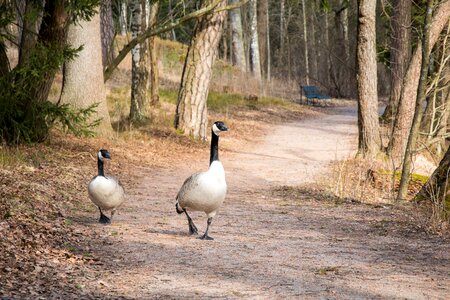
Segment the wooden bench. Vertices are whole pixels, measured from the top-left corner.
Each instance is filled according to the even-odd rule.
[[[305,95],[306,99],[306,103],[309,104],[310,101],[313,105],[314,103],[314,99],[319,100],[323,100],[330,99],[330,97],[329,96],[320,94],[320,93],[317,87],[315,86],[310,85],[306,86],[301,86],[301,93]],[[301,104],[303,100],[302,94],[301,97]]]

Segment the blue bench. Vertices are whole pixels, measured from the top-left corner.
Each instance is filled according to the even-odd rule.
[[[306,101],[307,105],[310,101],[313,105],[314,103],[314,99],[320,100],[324,100],[332,98],[330,96],[324,95],[321,94],[316,86],[309,85],[307,86],[301,86],[302,93],[303,95],[303,91],[306,98]],[[301,98],[301,103],[302,101],[302,96]]]

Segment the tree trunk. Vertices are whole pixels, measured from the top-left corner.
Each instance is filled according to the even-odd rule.
[[[115,31],[112,10],[112,0],[101,0],[100,15],[101,20],[100,22],[101,30],[102,52],[102,58],[103,66],[106,66],[110,64],[114,58],[114,49],[113,44],[115,35]]]
[[[182,130],[185,134],[190,135],[197,139],[200,138],[206,140],[207,118],[207,100],[212,72],[212,67],[220,40],[222,32],[222,28],[223,22],[226,16],[226,11],[221,11],[209,15],[203,16],[198,20],[191,43],[189,47],[184,66],[178,97],[175,121],[175,127]],[[226,6],[227,0],[222,0],[218,5],[219,8]],[[214,0],[208,0],[203,3],[204,7],[212,3]]]
[[[430,200],[438,201],[444,204],[444,208],[449,215],[450,205],[450,146],[446,152],[444,156],[436,169],[426,183],[415,197],[414,199],[416,202],[420,202]]]
[[[43,4],[41,1],[25,1],[25,7],[24,12],[22,16],[22,21],[23,27],[21,30],[21,38],[19,50],[19,60],[18,65],[22,66],[24,62],[28,61],[28,60],[36,45],[38,37],[38,34]]]
[[[158,57],[158,53],[157,40],[155,36],[149,37],[150,70],[150,100],[151,98],[150,104],[155,107],[159,102],[159,74]],[[155,29],[157,24],[157,18],[159,10],[159,1],[157,1],[152,4],[150,13],[149,22],[149,26]]]
[[[103,69],[101,61],[102,55],[102,48],[100,30],[100,17],[98,13],[89,21],[80,21],[80,23],[72,24],[69,27],[67,41],[74,49],[83,45],[83,49],[74,60],[69,61],[65,63],[64,72],[64,82],[61,97],[61,103],[67,103],[76,108],[86,108],[97,102],[96,114],[91,117],[94,120],[102,118],[100,125],[95,129],[98,134],[104,134],[109,135],[112,130],[106,99],[106,93],[103,78]]]
[[[48,52],[47,56],[54,55],[62,55],[65,48],[67,34],[67,30],[69,22],[69,16],[66,10],[66,3],[62,1],[46,1],[45,6],[45,13],[43,16],[42,23],[39,32],[37,43],[41,43],[46,46],[52,46],[54,52]],[[56,70],[51,70],[43,77],[41,81],[35,89],[31,91],[29,99],[34,99],[39,102],[47,101],[51,86],[55,78]],[[47,57],[43,59],[54,60]]]
[[[410,131],[408,137],[403,163],[401,179],[398,193],[397,200],[405,200],[407,195],[410,172],[411,170],[412,156],[414,152],[419,132],[420,122],[422,118],[423,110],[422,105],[425,99],[426,95],[428,72],[430,59],[429,54],[431,52],[430,35],[430,28],[432,19],[434,4],[434,0],[428,0],[422,39],[422,60],[420,74],[420,78],[417,91],[415,109]]]
[[[146,51],[147,53],[147,42],[138,43],[132,50],[131,101],[129,120],[133,123],[141,123],[145,118],[147,101],[146,101],[148,82],[148,71],[147,64],[148,66]],[[145,22],[145,0],[132,0],[131,5],[131,30],[132,38],[135,38],[142,33]]]
[[[279,28],[280,36],[280,43],[279,47],[280,51],[280,58],[284,55],[284,51],[285,33],[285,0],[280,0],[280,30]],[[281,58],[280,61],[282,61]]]
[[[306,85],[309,85],[309,79],[310,75],[309,66],[309,56],[308,47],[309,49],[308,40],[307,27],[306,10],[307,8],[305,4],[305,0],[301,0],[302,5],[302,9],[303,27],[303,31],[304,51],[305,71],[305,79]]]
[[[358,128],[359,132],[358,155],[369,158],[375,158],[380,150],[381,144],[379,128],[378,111],[377,82],[376,40],[375,24],[376,6],[376,1],[368,0],[358,0],[358,34],[357,57],[357,73],[358,95]]]
[[[272,66],[271,65],[272,61],[271,56],[271,52],[270,33],[270,29],[269,10],[266,11],[266,22],[267,30],[266,28],[267,36],[266,42],[267,44],[267,69],[266,78],[267,82],[270,82],[271,80],[271,70]],[[268,5],[267,8],[268,9]]]
[[[241,8],[237,8],[230,11],[230,26],[232,34],[231,52],[232,54],[232,63],[240,68],[241,71],[246,72],[247,68],[245,54],[243,38],[242,22],[241,15]],[[230,3],[233,4],[239,2],[239,0],[231,0]]]
[[[128,22],[127,13],[127,3],[124,1],[120,3],[119,21],[120,33],[122,36],[126,36],[128,25],[127,27]]]
[[[259,45],[259,39],[257,30],[258,26],[257,13],[257,0],[250,0],[250,19],[251,30],[250,34],[251,36],[250,41],[251,63],[251,69],[254,76],[260,81],[262,75],[261,70],[261,65]]]
[[[414,104],[417,97],[417,92],[419,84],[420,74],[422,59],[422,44],[418,43],[413,55],[408,66],[404,80],[398,108],[388,146],[388,153],[397,165],[401,162],[405,150],[407,138],[409,134],[412,122],[414,111]],[[445,0],[439,4],[435,11],[430,27],[430,48],[431,50],[437,41],[440,33],[444,28],[447,23],[450,16],[450,0]],[[429,56],[430,51],[425,55]]]
[[[343,0],[339,0],[336,7],[334,9],[334,24],[335,24],[333,32],[335,34],[330,37],[331,41],[330,45],[333,56],[331,62],[331,70],[330,75],[335,89],[334,94],[338,97],[349,97],[353,94],[350,91],[350,86],[349,82],[354,78],[352,73],[350,70],[350,50],[349,29],[348,10],[349,10],[347,2]]]
[[[0,77],[4,78],[3,77],[8,75],[11,69],[10,68],[9,60],[7,55],[6,48],[6,47],[3,41],[0,41]]]
[[[316,22],[315,24],[316,18],[315,14],[316,12],[315,1],[308,1],[309,2],[307,5],[309,12],[307,17],[307,21],[309,25],[309,33],[308,31],[309,38],[308,38],[310,46],[309,57],[309,73],[311,78],[316,82],[318,81],[318,66],[319,52],[320,50],[317,44],[316,35]]]
[[[257,7],[257,24],[258,42],[260,55],[261,71],[262,77],[267,81],[268,58],[268,46],[267,42],[268,38],[268,0],[259,0]]]
[[[393,15],[391,21],[391,27],[392,29],[390,46],[391,64],[391,86],[389,102],[383,114],[383,119],[391,124],[393,116],[395,116],[400,98],[402,86],[411,52],[411,7],[412,3],[411,0],[398,0],[393,2]]]

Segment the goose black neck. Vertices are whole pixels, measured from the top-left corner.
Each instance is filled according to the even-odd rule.
[[[219,136],[217,135],[212,131],[211,145],[210,154],[210,165],[211,165],[213,161],[219,160],[218,147]]]
[[[104,174],[104,165],[103,161],[98,158],[98,176],[104,176],[102,177],[106,176]]]

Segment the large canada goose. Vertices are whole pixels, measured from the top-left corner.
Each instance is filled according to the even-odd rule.
[[[104,159],[111,159],[111,155],[107,150],[101,149],[98,153],[98,175],[91,180],[88,186],[89,197],[95,205],[99,208],[100,214],[99,222],[103,224],[107,224],[111,223],[112,218],[116,210],[125,200],[124,194],[124,190],[119,181],[115,178],[111,176],[105,176],[104,171]],[[111,218],[109,218],[102,212],[111,210]]]
[[[208,235],[208,231],[213,219],[224,200],[227,190],[223,165],[219,160],[218,149],[219,133],[229,131],[223,122],[217,120],[212,127],[212,132],[210,156],[210,165],[208,171],[204,172],[196,173],[187,178],[180,189],[177,195],[176,211],[179,214],[185,213],[188,221],[190,235],[199,233],[187,211],[202,211],[206,213],[208,218],[206,231],[200,239],[209,240],[214,240]]]

